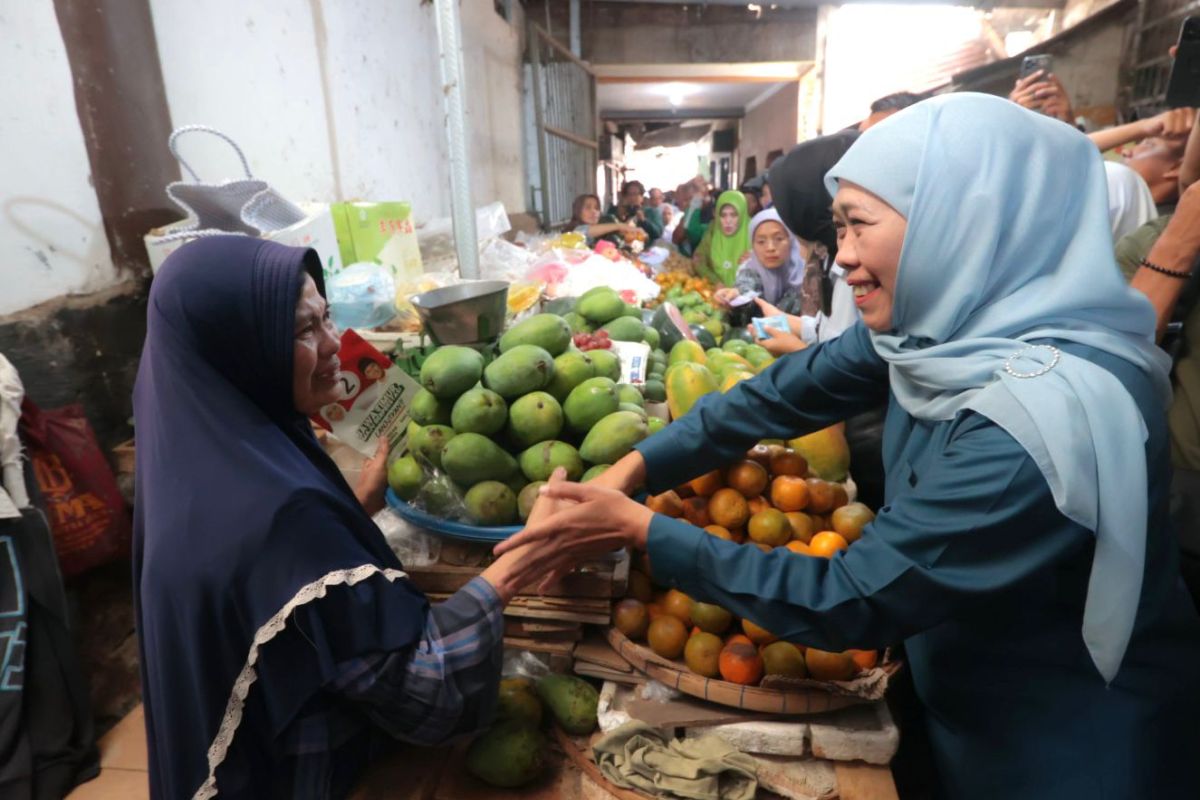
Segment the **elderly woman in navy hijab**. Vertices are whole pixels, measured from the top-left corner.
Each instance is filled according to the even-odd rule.
[[[548,581],[584,554],[624,544],[647,548],[656,579],[746,618],[785,639],[825,650],[877,648],[903,639],[944,795],[955,799],[1200,798],[1200,622],[1180,579],[1178,552],[1168,521],[1167,358],[1153,345],[1154,315],[1147,301],[1126,287],[1113,260],[1102,161],[1086,137],[1067,127],[989,95],[960,94],[931,98],[867,130],[826,176],[839,232],[838,262],[847,270],[863,320],[837,338],[785,356],[754,378],[706,399],[591,483],[542,490],[546,498],[575,501],[496,549],[499,553],[545,538],[562,544],[544,560]],[[889,405],[883,443],[887,501],[856,543],[829,559],[738,546],[628,500],[623,492],[643,482],[655,493],[733,461],[759,440],[810,432],[886,399]]]
[[[524,550],[500,559],[447,601],[433,607],[410,582],[368,513],[382,506],[384,452],[372,461],[364,482],[353,492],[314,437],[307,417],[339,397],[339,339],[324,299],[321,268],[316,252],[233,235],[204,239],[184,246],[165,262],[150,291],[147,335],[134,394],[137,440],[134,575],[152,798],[324,798],[345,796],[368,764],[398,742],[434,744],[487,725],[494,712],[502,651],[502,608],[520,586],[534,580]]]

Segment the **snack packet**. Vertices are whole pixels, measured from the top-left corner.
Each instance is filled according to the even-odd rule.
[[[343,399],[325,406],[311,418],[315,424],[328,431],[343,442],[369,457],[375,453],[378,439],[382,434],[388,436],[389,452],[400,452],[406,447],[408,423],[411,417],[409,407],[420,388],[419,384],[383,354],[349,328],[342,335],[339,356],[341,363],[339,379],[344,391]]]

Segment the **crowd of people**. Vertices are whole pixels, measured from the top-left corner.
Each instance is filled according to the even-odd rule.
[[[483,726],[495,711],[504,608],[522,586],[552,584],[580,563],[628,546],[647,553],[657,582],[723,607],[785,639],[827,651],[903,644],[941,797],[1194,798],[1200,795],[1198,564],[1200,513],[1200,126],[1186,109],[1088,136],[1079,130],[1055,76],[1019,81],[1010,99],[976,94],[884,98],[858,126],[798,144],[755,185],[719,192],[698,178],[665,192],[630,180],[607,211],[595,194],[578,198],[571,226],[590,240],[639,233],[685,254],[728,304],[753,292],[763,314],[784,314],[790,328],[763,341],[782,357],[756,377],[712,394],[588,483],[568,483],[560,467],[543,488],[524,530],[496,547],[496,561],[449,600],[433,605],[409,582],[369,515],[382,504],[387,452],[369,462],[352,490],[314,438],[306,415],[337,397],[337,344],[315,252],[245,237],[210,237],[185,245],[167,259],[151,287],[148,334],[135,392],[138,444],[134,569],[152,783],[155,797],[343,797],[370,763],[396,741],[430,745]],[[829,560],[737,546],[630,499],[634,491],[662,492],[733,461],[762,439],[802,435],[845,421],[849,440],[874,441],[875,462],[853,455],[856,479],[880,511],[858,542]],[[1150,203],[1123,199],[1116,226],[1112,164],[1141,181]],[[1133,142],[1122,163],[1101,153]]]

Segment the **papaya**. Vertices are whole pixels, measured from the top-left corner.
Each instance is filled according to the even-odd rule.
[[[478,433],[489,437],[503,429],[508,415],[508,408],[503,398],[491,390],[476,387],[464,393],[453,404],[451,415],[451,424],[456,433]]]
[[[607,287],[598,287],[582,295],[576,306],[576,311],[590,322],[599,325],[604,325],[623,315],[626,305],[614,289]]]
[[[526,448],[540,442],[556,438],[562,430],[564,415],[559,402],[547,392],[532,392],[514,401],[509,412],[508,435],[511,442],[518,447]]]
[[[454,437],[448,442],[442,452],[442,467],[454,482],[463,487],[471,487],[482,481],[504,481],[510,478],[517,469],[517,463],[513,458],[490,439],[478,433],[465,433]]]
[[[562,404],[574,388],[584,381],[595,376],[595,367],[589,355],[579,351],[568,351],[556,357],[553,377],[545,390]]]
[[[668,365],[673,366],[679,363],[686,362],[704,365],[707,361],[707,355],[698,342],[686,339],[678,342],[672,347],[668,357]]]
[[[551,356],[557,356],[565,352],[571,341],[572,331],[568,322],[563,317],[553,314],[543,313],[532,316],[512,327],[501,336],[499,342],[499,349],[502,354],[507,352],[515,346],[525,344],[538,346],[549,352]]]
[[[731,352],[744,357],[749,342],[743,339],[737,338],[727,338],[722,345],[722,349],[727,352]]]
[[[713,373],[719,377],[732,370],[746,371],[753,374],[755,370],[754,366],[746,359],[731,352],[717,350],[715,355],[710,355],[706,364]]]
[[[746,345],[742,354],[749,364],[758,369],[760,369],[774,362],[775,358],[767,349],[757,344]]]
[[[575,433],[584,434],[607,415],[616,411],[620,401],[618,397],[616,384],[607,377],[597,377],[584,381],[571,392],[563,405],[563,409],[567,424]]]
[[[489,526],[500,526],[512,524],[517,519],[517,499],[510,487],[501,482],[488,480],[477,483],[466,492],[464,502],[471,519],[478,525]]]
[[[555,468],[562,466],[566,471],[568,480],[577,481],[581,478],[584,470],[579,452],[570,444],[560,441],[544,441],[525,450],[519,456],[520,469],[530,481],[548,481]]]
[[[596,377],[606,377],[617,382],[621,376],[621,365],[619,357],[610,350],[598,349],[587,352],[593,364]]]
[[[788,445],[806,460],[811,473],[824,480],[834,482],[844,481],[847,477],[850,460],[849,450],[841,423],[789,441]]]
[[[604,325],[600,330],[607,332],[611,340],[633,342],[640,342],[644,340],[645,327],[640,320],[622,316]]]
[[[608,415],[595,424],[588,433],[580,448],[579,453],[585,461],[594,464],[614,464],[631,450],[635,444],[646,438],[648,431],[646,418],[634,412],[619,410]]]
[[[553,378],[554,360],[548,351],[535,345],[520,344],[514,346],[487,365],[483,372],[483,382],[485,387],[495,392],[506,399],[512,399],[531,392],[541,390],[549,384]]]
[[[752,372],[741,370],[731,370],[724,373],[721,380],[719,389],[721,393],[725,393],[738,383],[754,377]]]
[[[537,693],[556,720],[567,733],[577,736],[587,735],[595,729],[597,722],[598,693],[593,686],[580,678],[573,676],[558,674],[550,674],[537,681]]]
[[[538,778],[545,769],[547,742],[538,728],[520,720],[509,719],[499,723],[475,739],[467,750],[465,765],[471,775],[492,786],[502,788],[516,788],[529,783]]]
[[[420,384],[439,399],[452,401],[472,387],[479,381],[484,369],[484,360],[482,354],[468,347],[450,345],[440,347],[430,354],[420,368]]]
[[[715,376],[702,364],[684,362],[677,364],[668,370],[665,381],[668,406],[672,419],[678,419],[688,412],[703,395],[717,391],[718,387]]]
[[[420,425],[451,425],[451,405],[440,400],[427,389],[421,388],[414,397],[409,407],[411,418]]]

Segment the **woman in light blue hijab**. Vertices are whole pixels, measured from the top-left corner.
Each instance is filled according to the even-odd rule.
[[[1168,524],[1167,360],[1153,345],[1154,315],[1148,303],[1122,282],[1112,253],[1102,161],[1087,139],[1069,127],[991,96],[963,94],[923,101],[868,130],[826,176],[838,225],[838,263],[847,271],[863,321],[836,339],[788,356],[722,395],[712,395],[587,485],[559,484],[542,492],[561,508],[502,547],[551,536],[564,544],[542,565],[551,581],[571,560],[625,543],[648,551],[656,580],[726,608],[783,638],[820,649],[877,648],[903,639],[945,797],[962,798],[1200,798],[1200,622],[1180,579],[1177,546]],[[620,497],[643,482],[656,493],[735,460],[759,439],[792,436],[820,428],[887,398],[885,438],[886,503],[858,540],[829,560],[738,546]]]

